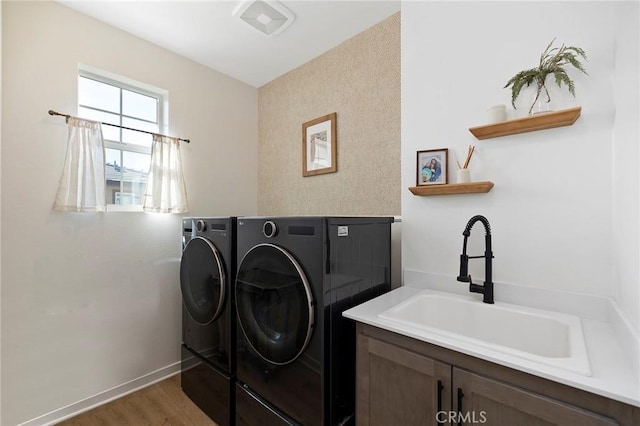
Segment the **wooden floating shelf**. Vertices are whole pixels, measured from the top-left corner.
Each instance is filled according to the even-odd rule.
[[[493,182],[487,181],[483,181],[481,182],[459,183],[454,184],[434,185],[427,185],[407,188],[415,195],[421,196],[442,195],[469,194],[472,193],[488,193],[494,186]]]
[[[576,108],[567,109],[553,112],[541,113],[534,115],[492,124],[469,128],[469,130],[476,138],[480,140],[522,133],[552,128],[572,125],[579,118],[581,111],[581,107],[574,107]]]

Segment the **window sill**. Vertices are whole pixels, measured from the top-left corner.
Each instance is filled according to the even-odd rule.
[[[107,207],[107,212],[143,212],[143,208],[142,205],[126,205],[112,204],[108,204]]]

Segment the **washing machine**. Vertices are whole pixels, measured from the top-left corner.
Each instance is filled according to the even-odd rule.
[[[342,317],[343,311],[390,290],[391,260],[391,217],[278,217],[274,218],[238,218],[237,240],[238,268],[236,279],[236,304],[238,323],[237,350],[236,421],[238,425],[342,425],[355,423],[355,323]]]
[[[213,420],[220,425],[235,425],[235,395],[234,391],[236,362],[235,340],[236,336],[236,318],[234,298],[235,273],[237,267],[235,237],[238,218],[232,217],[218,218],[184,218],[182,224],[182,257],[180,267],[180,283],[183,305],[182,313],[181,384],[183,391]]]

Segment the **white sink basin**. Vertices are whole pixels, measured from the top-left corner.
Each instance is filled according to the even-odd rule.
[[[571,371],[587,376],[591,375],[580,319],[575,316],[540,310],[497,302],[492,305],[463,296],[442,294],[427,291],[409,299],[379,314],[378,319],[415,328],[421,331],[468,342],[492,350],[520,357],[535,362]]]

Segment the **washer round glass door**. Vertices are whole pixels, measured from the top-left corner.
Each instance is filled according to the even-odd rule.
[[[183,301],[189,315],[195,322],[201,325],[207,325],[219,317],[223,310],[225,295],[225,279],[224,268],[218,251],[210,241],[201,237],[195,237],[188,242],[183,252],[180,269],[180,282]]]
[[[313,296],[307,279],[301,267],[292,255],[282,248],[272,244],[258,244],[247,252],[240,263],[236,279],[236,301],[239,323],[248,343],[259,356],[269,363],[280,365],[291,363],[303,353],[311,339],[314,323]]]

